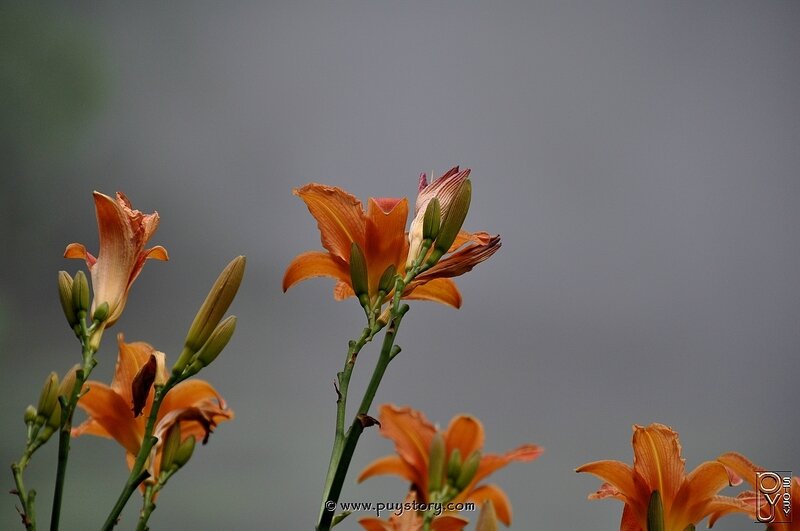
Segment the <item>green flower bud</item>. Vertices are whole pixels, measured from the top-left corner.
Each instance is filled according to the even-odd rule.
[[[164,447],[160,464],[160,474],[170,470],[173,466],[175,456],[180,446],[181,432],[179,423],[177,423],[169,430],[164,443]]]
[[[441,207],[438,198],[434,197],[428,204],[423,219],[423,239],[435,240],[439,233],[441,222]]]
[[[77,372],[80,368],[80,364],[76,364],[65,374],[58,388],[58,396],[63,396],[68,402],[71,397],[76,381]]]
[[[226,346],[231,338],[236,328],[237,318],[234,316],[229,316],[218,325],[213,332],[204,346],[200,350],[195,359],[200,362],[202,366],[206,366],[213,362]]]
[[[58,376],[55,372],[51,372],[47,378],[44,384],[41,392],[37,409],[37,415],[42,419],[47,420],[51,415],[58,402],[58,391],[59,385]]]
[[[395,264],[390,264],[383,273],[379,281],[378,290],[386,294],[390,293],[394,288],[395,280],[397,271]]]
[[[61,427],[61,421],[62,411],[59,401],[55,401],[55,406],[50,416],[47,421],[46,426],[47,428],[51,428],[55,431]]]
[[[175,454],[173,461],[173,465],[178,468],[183,467],[190,459],[193,453],[195,446],[195,437],[192,435],[180,444]]]
[[[104,302],[96,308],[93,314],[92,319],[98,322],[104,322],[108,318],[109,312],[109,306],[107,302]]]
[[[24,421],[26,425],[30,425],[34,423],[36,419],[37,415],[37,410],[33,405],[29,405],[25,410],[24,417]]]
[[[369,295],[369,284],[366,260],[362,250],[356,242],[352,242],[350,254],[350,271],[352,288],[360,301],[363,295]]]
[[[73,308],[76,313],[85,312],[89,311],[90,300],[88,280],[83,271],[78,271],[74,278],[72,288],[72,304]]]
[[[448,459],[447,474],[448,482],[452,484],[456,482],[457,479],[460,474],[462,465],[460,449],[456,448],[451,452],[449,460]]]
[[[487,500],[483,505],[476,526],[475,531],[498,531],[498,522],[495,510],[491,500]]]
[[[434,243],[434,248],[428,259],[428,264],[434,264],[447,252],[455,240],[463,224],[470,206],[471,198],[471,180],[466,180],[462,185],[442,221],[439,233]]]
[[[649,502],[647,516],[647,531],[665,531],[664,514],[664,510],[660,493],[656,489],[651,495]]]
[[[478,469],[481,459],[481,454],[478,450],[472,452],[463,465],[460,473],[455,483],[456,489],[460,492],[464,490],[470,483],[474,477]]]
[[[73,304],[73,278],[65,271],[59,271],[58,276],[58,288],[60,304],[61,304],[63,312],[70,326],[74,326],[78,321]]]
[[[230,262],[218,277],[195,317],[185,340],[185,347],[190,353],[186,360],[178,360],[183,362],[182,369],[192,356],[206,343],[226,312],[233,300],[241,283],[245,271],[246,260],[244,256],[238,256]]]
[[[428,490],[432,493],[440,491],[442,487],[442,478],[445,462],[445,443],[444,438],[440,432],[436,432],[431,444],[429,465]]]

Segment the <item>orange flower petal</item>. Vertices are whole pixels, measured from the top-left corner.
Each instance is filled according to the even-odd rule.
[[[356,241],[363,249],[366,222],[362,205],[358,199],[340,188],[311,183],[293,191],[295,195],[299,196],[306,204],[313,217],[317,220],[323,247],[332,254],[347,262],[349,258],[351,243]]]
[[[640,523],[638,518],[633,509],[629,505],[625,505],[622,516],[620,527],[620,531],[644,531],[644,529]],[[645,524],[646,526],[646,519]]]
[[[378,475],[393,474],[398,475],[412,483],[416,483],[419,479],[416,474],[415,470],[410,467],[406,462],[402,460],[399,456],[391,455],[372,461],[360,474],[357,480],[359,483],[371,477]]]
[[[698,521],[707,515],[709,515],[708,527],[710,528],[721,517],[727,514],[737,512],[741,512],[750,515],[753,520],[755,517],[755,499],[749,499],[747,495],[743,497],[714,496],[711,500],[705,500],[703,507],[703,513],[698,519]],[[779,527],[775,527],[775,531],[779,529]]]
[[[377,294],[379,281],[383,273],[390,265],[394,265],[398,271],[402,271],[402,266],[407,250],[407,240],[405,234],[405,227],[408,215],[408,203],[406,199],[386,201],[369,198],[366,221],[365,243],[363,249],[368,269],[369,291],[371,295]]]
[[[338,281],[335,285],[333,291],[334,300],[341,301],[351,297],[355,296],[355,292],[349,284],[343,281]]]
[[[398,454],[415,473],[417,478],[415,482],[422,492],[427,492],[428,455],[432,440],[436,432],[435,428],[425,417],[421,412],[414,410],[409,407],[397,407],[386,403],[380,408],[381,434],[394,442]]]
[[[214,388],[211,384],[206,381],[198,379],[190,379],[182,382],[176,385],[164,398],[160,411],[170,411],[183,409],[196,406],[209,401],[217,402],[221,408],[225,409],[226,405],[224,400]]]
[[[297,283],[304,280],[315,277],[322,276],[330,277],[349,284],[350,280],[349,266],[344,262],[328,253],[316,251],[312,251],[303,253],[294,258],[288,266],[284,275],[282,287],[284,292]]]
[[[485,438],[483,425],[475,417],[468,415],[459,415],[452,419],[446,431],[445,436],[446,450],[448,457],[454,449],[458,449],[463,460],[466,460],[474,451],[479,450],[483,447]]]
[[[83,435],[93,435],[111,439],[113,439],[112,435],[102,426],[94,420],[90,418],[78,426],[73,428],[71,433],[73,438]]]
[[[359,524],[367,531],[392,531],[393,527],[390,523],[386,521],[376,517],[366,517],[358,520]]]
[[[708,461],[701,464],[690,473],[685,479],[674,499],[672,514],[678,520],[685,521],[685,525],[697,523],[709,513],[707,506],[709,501],[721,490],[730,485],[729,476],[723,463],[712,461]]]
[[[469,521],[461,517],[450,515],[444,515],[434,519],[430,528],[434,531],[462,531]]]
[[[96,261],[96,258],[88,252],[83,244],[75,243],[70,243],[65,250],[64,258],[77,259],[84,259],[86,262],[90,270]]]
[[[495,509],[498,519],[507,526],[511,526],[512,516],[512,511],[510,502],[504,492],[494,484],[480,486],[470,494],[467,499],[479,505],[490,499]]]
[[[539,457],[545,450],[540,446],[527,444],[521,446],[502,455],[492,454],[487,454],[482,458],[475,476],[473,480],[473,485],[495,471],[504,467],[512,461],[519,461],[523,462],[533,460]]]
[[[99,382],[91,381],[86,383],[90,390],[79,400],[78,405],[99,425],[131,454],[137,454],[139,450],[144,431],[143,423],[135,419],[130,409],[130,404],[125,401],[114,390]],[[96,429],[89,427],[82,430],[79,426],[78,433],[92,433]]]
[[[142,367],[147,363],[149,359],[156,351],[152,346],[145,342],[124,343],[124,334],[120,333],[117,336],[119,352],[115,370],[115,374],[112,380],[111,387],[130,408],[132,401],[131,385],[136,375]]]
[[[164,247],[159,245],[160,246],[155,246],[145,251],[145,259],[154,259],[164,261],[170,260],[169,259],[167,251]]]
[[[422,283],[413,281],[402,297],[411,300],[425,300],[442,303],[458,309],[462,303],[462,297],[455,283],[450,278],[438,278]]]
[[[731,452],[719,456],[717,460],[724,465],[739,477],[754,487],[757,472],[764,470],[754,464],[741,454],[735,452]]]
[[[669,512],[684,475],[684,462],[681,456],[681,449],[677,433],[667,426],[659,424],[652,424],[648,427],[634,426],[633,444],[634,454],[634,468],[653,491],[657,490],[661,493],[665,512]]]
[[[440,261],[430,269],[417,277],[420,280],[436,278],[448,278],[462,275],[470,271],[478,264],[486,260],[498,251],[501,246],[501,241],[499,236],[494,236],[485,244],[471,244],[446,257]]]
[[[638,500],[640,496],[633,479],[633,470],[627,464],[617,461],[598,461],[586,464],[576,469],[576,472],[593,474],[611,486],[624,496],[628,500]]]

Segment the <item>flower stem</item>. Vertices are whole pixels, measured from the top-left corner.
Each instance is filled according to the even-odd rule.
[[[59,525],[70,445],[73,416],[75,409],[80,397],[83,386],[97,363],[94,357],[96,350],[91,344],[90,338],[94,328],[86,328],[85,312],[80,319],[80,332],[79,337],[82,347],[83,366],[81,370],[76,371],[75,383],[68,400],[64,399],[61,403],[62,409],[61,426],[59,430],[59,443],[57,471],[51,515],[50,531],[58,531]]]
[[[32,453],[31,448],[28,447],[18,463],[13,463],[11,467],[15,482],[15,492],[22,505],[22,510],[18,509],[23,524],[27,531],[36,531],[35,500],[36,490],[26,491],[23,479],[23,474]]]
[[[153,434],[160,407],[167,392],[179,381],[179,377],[173,376],[162,386],[155,386],[155,390],[153,402],[146,424],[142,445],[140,449],[125,485],[113,508],[102,527],[103,531],[109,531],[115,526],[121,513],[131,496],[138,486],[150,476],[149,472],[145,469],[145,465],[155,444],[158,440]]]
[[[140,517],[137,524],[136,531],[150,531],[147,523],[156,506],[154,502],[156,496],[176,470],[172,469],[161,473],[157,482],[146,486],[142,509],[140,512]]]

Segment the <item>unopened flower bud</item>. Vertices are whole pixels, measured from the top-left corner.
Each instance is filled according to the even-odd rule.
[[[37,415],[37,410],[33,405],[29,405],[25,410],[24,417],[24,421],[27,426],[33,424],[36,419]]]
[[[369,284],[366,260],[360,246],[356,242],[352,242],[351,246],[349,263],[350,267],[351,284],[356,296],[360,301],[365,294],[368,302],[369,288]]]
[[[74,278],[72,288],[72,304],[73,308],[76,313],[85,312],[89,311],[89,302],[90,298],[88,281],[86,276],[82,271],[78,271]]]
[[[167,435],[164,443],[162,456],[160,464],[160,474],[170,470],[174,464],[174,459],[180,445],[181,434],[180,423],[176,423],[169,431]]]
[[[655,490],[651,495],[648,506],[647,517],[647,531],[664,531],[665,527],[664,518],[664,510],[662,500],[659,491]]]
[[[60,403],[56,400],[55,406],[46,424],[46,427],[55,430],[61,427],[61,421],[62,411]]]
[[[104,322],[108,318],[109,312],[109,306],[107,302],[104,302],[98,306],[95,310],[92,317],[93,321]]]
[[[480,452],[476,450],[472,452],[463,465],[460,473],[455,483],[456,489],[460,492],[464,490],[470,483],[474,477],[480,464],[481,456]]]
[[[422,233],[423,239],[435,240],[439,233],[441,221],[441,208],[438,198],[434,197],[427,206],[423,220],[423,226]]]
[[[236,328],[237,320],[236,316],[230,316],[219,324],[211,335],[206,343],[197,354],[196,359],[204,367],[212,363],[227,345],[231,338]]]
[[[77,372],[80,368],[80,364],[75,364],[64,376],[58,388],[58,396],[63,396],[68,401],[70,400],[75,386]]]
[[[190,459],[194,450],[196,441],[194,436],[192,435],[180,444],[175,454],[173,461],[173,465],[179,468],[183,467]]]
[[[429,258],[429,263],[435,263],[447,252],[455,240],[463,224],[469,209],[471,198],[471,181],[466,179],[461,186],[442,221],[439,233],[434,243],[434,249]]]
[[[60,304],[61,304],[63,312],[70,326],[74,326],[78,321],[73,304],[73,278],[65,271],[59,271],[58,276],[58,287]]]
[[[51,371],[44,384],[41,392],[37,409],[37,413],[39,417],[45,420],[49,418],[58,403],[58,393],[59,383],[57,374]]]
[[[184,342],[189,354],[186,360],[179,359],[179,362],[183,361],[182,369],[189,360],[206,342],[221,320],[236,295],[244,274],[246,260],[244,256],[238,256],[230,262],[218,277],[195,317]]]
[[[451,452],[450,457],[448,461],[447,473],[448,483],[455,483],[460,475],[462,463],[461,460],[461,454],[459,448],[454,448]]]
[[[442,476],[445,464],[445,443],[443,435],[438,431],[434,436],[431,444],[428,474],[428,487],[430,492],[438,492],[442,487]]]
[[[489,499],[484,502],[477,522],[475,531],[498,531],[498,522],[495,510],[492,501]]]
[[[394,288],[395,281],[396,275],[396,267],[394,264],[390,264],[383,273],[379,281],[378,290],[386,294],[390,293]]]

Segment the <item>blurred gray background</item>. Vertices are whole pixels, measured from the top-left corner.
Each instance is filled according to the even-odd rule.
[[[490,478],[505,489],[514,505],[515,529],[615,530],[623,507],[618,501],[585,501],[601,482],[572,469],[599,458],[632,462],[631,425],[663,422],[678,429],[689,469],[726,451],[738,450],[765,467],[800,472],[796,395],[800,344],[800,174],[800,5],[796,2],[275,2],[271,3],[145,2],[2,3],[0,14],[0,133],[3,266],[0,306],[1,463],[17,459],[23,443],[22,413],[52,368],[62,373],[79,359],[78,346],[64,322],[56,295],[56,272],[85,266],[61,258],[65,244],[76,241],[98,248],[91,190],[126,192],[137,209],[160,212],[162,224],[151,243],[166,246],[172,261],[149,263],[134,287],[125,314],[112,331],[152,343],[174,360],[191,319],[218,272],[236,254],[248,255],[248,273],[232,312],[241,317],[236,335],[223,356],[205,372],[236,413],[161,494],[152,529],[312,529],[332,440],[335,394],[330,384],[363,320],[355,300],[334,303],[328,279],[312,280],[281,294],[282,270],[298,252],[320,248],[316,224],[291,188],[313,181],[336,184],[360,196],[414,196],[419,171],[443,172],[456,163],[473,169],[474,197],[466,228],[502,234],[503,249],[459,282],[465,302],[461,310],[415,302],[398,336],[403,354],[390,366],[376,401],[412,405],[443,426],[458,412],[473,412],[487,427],[486,451],[501,452],[528,441],[547,448],[539,461],[512,465]],[[121,448],[112,441],[88,437],[73,442],[63,529],[96,529],[128,475]],[[377,478],[358,486],[353,478],[369,460],[393,452],[392,444],[372,429],[361,440],[342,501],[401,501],[406,484],[397,477]],[[39,490],[40,521],[48,522],[56,444],[37,453],[26,482]],[[351,390],[359,398],[377,353],[374,345],[362,353]],[[117,350],[109,333],[94,378],[109,381]],[[18,529],[13,497],[5,495],[0,506],[0,529]],[[718,529],[758,530],[744,515],[721,519]],[[133,529],[138,497],[123,516],[122,529]],[[2,473],[4,492],[12,487],[11,474]],[[356,529],[353,516],[342,527]]]

